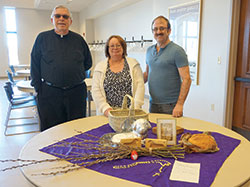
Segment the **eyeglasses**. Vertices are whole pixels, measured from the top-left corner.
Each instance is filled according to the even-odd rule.
[[[109,47],[112,49],[116,48],[119,49],[121,48],[121,45],[110,45]]]
[[[156,27],[152,29],[152,32],[157,32],[159,30],[160,31],[164,31],[166,29],[167,30],[169,28],[165,27],[160,27],[158,28]]]
[[[54,17],[58,19],[62,17],[65,19],[67,19],[71,16],[64,14],[65,15],[58,14],[54,14]]]

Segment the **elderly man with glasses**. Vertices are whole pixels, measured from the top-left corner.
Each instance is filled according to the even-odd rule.
[[[183,106],[189,91],[190,86],[191,82],[189,71],[189,66],[187,56],[184,50],[179,46],[170,40],[169,36],[171,32],[171,27],[168,19],[163,16],[159,16],[152,21],[151,27],[154,37],[157,43],[149,47],[146,54],[146,70],[144,73],[144,82],[148,82],[150,97],[150,112],[155,113],[161,113],[172,114],[173,117],[179,117],[183,116]]]
[[[40,33],[37,37],[31,53],[31,77],[32,79],[31,84],[35,89],[37,93],[38,109],[39,115],[41,122],[41,131],[45,130],[58,124],[86,116],[86,105],[87,89],[84,81],[85,77],[85,72],[92,67],[92,58],[87,44],[81,35],[69,30],[69,28],[72,23],[72,16],[68,8],[60,5],[54,8],[51,15],[51,22],[54,26],[54,29]]]

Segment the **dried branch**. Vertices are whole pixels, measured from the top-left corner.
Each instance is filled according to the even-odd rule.
[[[135,150],[138,154],[139,157],[143,156],[161,158],[172,158],[176,159],[180,158],[184,158],[185,150],[181,145],[170,146],[163,148],[150,150],[144,147],[139,147],[135,148],[120,144],[115,144],[109,140],[102,140],[98,137],[84,133],[89,137],[96,139],[92,140],[82,138],[75,136],[74,138],[78,141],[72,142],[60,141],[48,147],[51,148],[61,148],[59,147],[80,150],[84,152],[71,150],[70,154],[64,155],[65,154],[52,153],[59,158],[54,159],[34,160],[14,159],[0,160],[0,163],[13,162],[13,163],[22,162],[22,164],[17,165],[5,168],[0,170],[1,171],[5,171],[28,166],[42,163],[47,162],[51,162],[66,161],[71,163],[64,166],[53,168],[55,171],[50,172],[46,173],[34,174],[35,175],[54,175],[66,173],[73,171],[79,170],[79,169],[91,166],[95,164],[108,162],[116,160],[130,158],[132,150]],[[167,165],[162,165],[162,168],[166,166]]]

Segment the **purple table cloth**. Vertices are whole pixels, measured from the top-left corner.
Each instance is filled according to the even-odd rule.
[[[199,184],[184,182],[168,180],[173,166],[174,160],[173,158],[165,158],[143,157],[139,157],[138,160],[125,159],[102,163],[96,164],[88,168],[102,173],[127,180],[139,183],[156,187],[170,186],[179,187],[194,187],[198,186],[203,187],[207,187],[211,185],[218,171],[226,159],[232,152],[240,143],[240,140],[229,137],[212,131],[212,135],[215,139],[220,149],[220,151],[213,153],[199,153],[185,154],[185,159],[178,159],[179,161],[191,163],[201,163]],[[102,126],[91,130],[82,134],[77,135],[40,149],[40,151],[59,157],[65,157],[61,155],[73,155],[78,152],[83,154],[84,150],[82,149],[78,149],[72,146],[63,147],[53,146],[58,145],[64,142],[72,143],[75,142],[80,141],[80,138],[97,140],[96,139],[85,135],[86,133],[94,135],[100,138],[103,134],[114,132],[107,123]],[[172,164],[170,166],[164,167],[160,175],[152,176],[158,172],[162,165],[166,163],[166,160]],[[189,132],[193,134],[196,133],[203,133],[199,131],[193,131],[184,129],[184,133]],[[148,136],[150,138],[156,138],[156,134],[155,136],[150,129]],[[153,123],[150,124],[154,127],[156,125]],[[180,135],[177,138],[179,141]]]

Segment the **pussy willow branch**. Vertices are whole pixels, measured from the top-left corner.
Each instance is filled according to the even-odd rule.
[[[80,141],[70,143],[65,141],[60,142],[48,147],[67,147],[79,149],[93,151],[90,153],[81,153],[73,151],[68,155],[61,154],[57,153],[52,153],[56,156],[61,157],[54,159],[34,160],[28,159],[27,160],[21,159],[14,159],[0,160],[1,163],[12,162],[22,162],[22,164],[2,169],[0,171],[4,171],[28,166],[42,163],[46,162],[67,161],[73,164],[51,168],[53,169],[59,169],[59,170],[46,173],[34,174],[35,175],[53,175],[67,173],[73,171],[79,170],[79,169],[91,166],[95,164],[107,162],[121,159],[130,158],[131,151],[133,150],[137,151],[139,157],[142,156],[147,156],[161,158],[163,157],[168,158],[173,158],[175,159],[180,158],[184,158],[184,149],[180,145],[170,146],[160,149],[155,149],[151,150],[141,147],[134,148],[124,145],[119,144],[115,144],[110,140],[102,140],[98,137],[94,136],[95,135],[85,134],[88,136],[97,139],[95,140],[87,140],[83,138],[75,137],[74,138]]]

